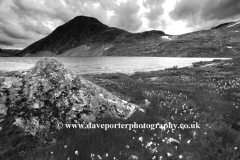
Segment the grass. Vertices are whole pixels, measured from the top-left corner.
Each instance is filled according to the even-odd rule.
[[[98,122],[103,124],[126,123],[126,124],[135,122],[141,124],[146,123],[150,124],[159,123],[189,124],[200,123],[200,129],[168,129],[164,130],[158,129],[153,130],[149,129],[135,129],[131,130],[125,129],[110,129],[106,131],[102,129],[96,129],[82,130],[78,129],[68,130],[63,130],[56,135],[57,142],[48,146],[43,147],[39,146],[31,151],[21,156],[18,155],[18,159],[31,160],[69,160],[113,159],[124,160],[136,156],[141,160],[173,160],[178,159],[201,160],[210,160],[219,159],[234,160],[240,158],[240,94],[239,86],[240,82],[238,69],[240,64],[239,61],[234,59],[231,66],[225,65],[221,62],[213,68],[203,68],[200,63],[194,68],[171,69],[146,73],[137,73],[130,76],[122,74],[85,75],[86,78],[116,94],[125,99],[137,104],[146,110],[146,114],[137,111],[132,117],[127,120],[118,120],[107,117]],[[211,77],[211,76],[221,75],[218,73],[230,71],[234,74],[228,75],[222,75],[225,77],[220,79]],[[169,143],[170,137],[180,142],[178,143]],[[15,159],[10,156],[4,159]],[[206,77],[206,72],[210,77]]]

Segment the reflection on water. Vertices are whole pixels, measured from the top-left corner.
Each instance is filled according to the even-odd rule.
[[[202,61],[211,61],[214,59],[220,59],[218,58],[185,58],[153,57],[55,57],[72,71],[76,74],[97,73],[111,73],[120,72],[130,74],[135,72],[144,71],[148,71],[161,70],[166,68],[170,68],[174,66],[183,67],[187,66],[191,66],[192,63]],[[29,69],[35,65],[35,63],[42,57],[1,57],[0,62],[0,70],[12,71],[15,70],[25,70]],[[222,59],[227,59],[225,58],[219,58]]]

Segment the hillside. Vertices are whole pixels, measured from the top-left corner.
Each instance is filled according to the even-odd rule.
[[[20,52],[20,50],[8,49],[1,49],[0,47],[0,57],[9,57],[14,56]]]
[[[111,74],[102,74],[78,76],[70,73],[62,64],[53,59],[43,59],[35,65],[35,67],[27,71],[7,72],[0,74],[0,159],[9,160],[97,160],[118,160],[129,160],[133,159],[144,160],[155,159],[170,160],[197,160],[240,159],[240,99],[240,71],[240,57],[229,60],[217,60],[209,62],[196,62],[193,67],[175,68],[143,73],[139,72],[129,76],[121,73]],[[82,124],[93,121],[92,126],[129,124],[137,127],[106,129],[96,127],[83,129],[73,126]],[[129,112],[135,105],[136,113]],[[124,119],[130,113],[131,117]],[[144,124],[149,124],[149,127],[144,127]],[[63,127],[61,122],[65,122]]]
[[[221,24],[210,29],[176,36],[168,35],[161,31],[152,30],[140,33],[132,33],[116,28],[106,26],[96,19],[94,18],[82,16],[78,16],[63,25],[59,27],[46,37],[32,44],[19,53],[18,56],[142,56],[177,57],[234,57],[238,56],[238,51],[240,48],[239,41],[240,43],[240,34],[237,33],[240,31],[240,26],[239,22],[233,22]]]

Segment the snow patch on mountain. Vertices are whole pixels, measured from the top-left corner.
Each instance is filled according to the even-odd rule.
[[[234,25],[240,24],[240,21],[237,22],[229,26],[228,25],[228,29],[230,27],[236,26]]]
[[[162,36],[162,39],[165,40],[173,40],[169,37],[171,36]]]

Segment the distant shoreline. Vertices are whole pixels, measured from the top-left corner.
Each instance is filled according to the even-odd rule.
[[[148,72],[160,70],[163,70],[167,68],[177,67],[178,68],[186,67],[190,67],[193,63],[202,61],[223,60],[233,59],[231,58],[195,58],[163,57],[77,57],[79,58],[71,57],[53,57],[58,60],[62,63],[68,68],[75,74],[83,75],[85,74],[120,73],[131,75],[137,72]],[[23,71],[32,68],[35,64],[42,57],[30,57],[24,58],[8,57],[0,59],[0,70],[5,71]]]

